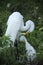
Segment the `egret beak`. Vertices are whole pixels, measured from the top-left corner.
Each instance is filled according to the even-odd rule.
[[[26,33],[20,33],[20,35],[28,36],[30,33],[28,32],[24,32]]]
[[[29,32],[26,32],[25,35],[28,36],[29,34]]]

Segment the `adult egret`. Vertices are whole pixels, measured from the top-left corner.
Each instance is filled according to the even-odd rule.
[[[13,44],[17,38],[18,40],[19,35],[21,32],[22,31],[26,31],[26,33],[21,33],[25,35],[26,34],[29,32],[32,32],[34,29],[34,23],[30,20],[27,21],[25,27],[24,24],[23,15],[22,17],[21,13],[17,12],[13,12],[9,17],[7,23],[7,29],[5,35],[6,36],[8,36],[9,35],[11,40],[13,41]],[[20,39],[20,40],[25,41],[26,45],[26,48],[28,56],[32,56],[31,57],[32,60],[34,58],[33,54],[37,53],[36,52],[33,47],[29,44],[24,36],[23,35]]]
[[[8,19],[7,24],[7,29],[5,35],[6,36],[8,36],[9,35],[11,40],[12,40],[14,44],[16,38],[18,35],[21,25],[21,24],[23,20],[23,17],[19,12],[15,12],[11,14]]]
[[[25,42],[25,44],[27,52],[26,51],[27,55],[27,59],[29,60],[30,58],[32,62],[33,60],[36,56],[36,51],[32,45],[31,47],[31,45],[28,41],[27,43],[27,38],[26,40],[25,36],[21,36],[20,39],[20,41]]]
[[[11,40],[12,40],[14,44],[15,40],[16,39],[19,37],[20,31],[27,31],[30,27],[30,23],[28,22],[26,22],[26,26],[24,26],[23,15],[22,17],[21,13],[17,12],[13,12],[9,17],[7,23],[7,29],[5,35],[6,36],[8,36],[9,35]]]

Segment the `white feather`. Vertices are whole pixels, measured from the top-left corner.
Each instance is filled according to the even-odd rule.
[[[27,56],[28,60],[31,59],[31,62],[36,56],[36,51],[33,46],[30,46],[32,45],[28,42],[27,41],[25,37],[26,36],[21,36],[20,39],[20,41],[25,41],[26,48],[27,52]]]
[[[11,40],[12,40],[14,44],[16,38],[17,39],[19,37],[19,33],[22,31],[27,31],[27,30],[31,32],[34,28],[34,25],[32,21],[30,20],[26,22],[26,26],[24,26],[23,15],[22,17],[21,13],[17,12],[13,12],[9,17],[7,23],[7,27],[6,31],[5,36],[8,36],[9,35]]]
[[[35,26],[34,22],[30,20],[29,20],[25,23],[27,24],[31,27],[28,28],[28,32],[32,32],[34,30]]]
[[[23,31],[27,31],[30,27],[30,22],[26,22],[26,25],[24,27],[24,22],[22,22],[22,25],[20,30]]]
[[[14,42],[15,42],[15,40],[19,32],[23,18],[23,16],[18,12],[14,12],[14,13],[10,15],[8,20],[7,25],[8,25],[7,28],[5,35],[6,36],[8,36],[9,35],[11,40]]]

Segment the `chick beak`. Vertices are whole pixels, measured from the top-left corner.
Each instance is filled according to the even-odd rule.
[[[31,33],[28,32],[26,32],[25,35],[27,36]]]

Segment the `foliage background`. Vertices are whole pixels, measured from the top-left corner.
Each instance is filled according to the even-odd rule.
[[[35,49],[36,49],[37,52],[37,54],[40,60],[41,60],[41,64],[43,62],[43,0],[0,0],[0,44],[2,43],[2,41],[4,40],[2,39],[4,34],[4,35],[7,27],[6,22],[7,23],[7,20],[10,14],[16,11],[22,12],[21,13],[24,16],[24,20],[26,22],[28,19],[31,19],[32,21],[34,21],[35,24],[35,30],[32,33],[31,32],[29,36],[26,36],[29,42],[31,43],[32,46],[34,46]],[[8,50],[8,54],[6,49],[0,52],[0,65],[3,65],[3,63],[1,63],[1,62],[5,62],[5,59],[6,59],[6,63],[4,65],[12,65],[13,64],[13,65],[16,65],[16,64],[14,64],[14,61],[16,63],[16,61],[14,60],[15,58],[14,57],[15,57],[15,54],[13,49],[10,49]],[[12,55],[11,53],[10,50],[13,50]],[[25,52],[23,51],[24,54],[22,57],[25,55]],[[22,48],[19,46],[18,47],[20,47],[19,51]],[[8,61],[12,62],[12,63],[9,63]],[[3,40],[1,41],[1,39]],[[8,59],[7,57],[9,57]],[[16,51],[16,48],[15,51]],[[19,54],[22,55],[22,54]],[[23,45],[21,44],[23,46]],[[22,59],[24,59],[22,58]],[[11,59],[9,60],[9,59]],[[4,38],[5,38],[5,37]],[[4,41],[5,41],[5,40]],[[1,46],[1,45],[0,45]],[[23,48],[23,47],[22,47]],[[22,51],[21,51],[22,52]],[[7,54],[7,55],[6,55]],[[21,57],[21,56],[20,56]],[[25,58],[25,57],[24,58]],[[1,60],[2,59],[2,60]],[[13,59],[13,60],[12,60]],[[24,63],[24,62],[23,62]],[[7,64],[8,63],[8,64]],[[23,65],[23,64],[22,64]]]

